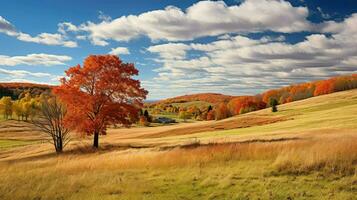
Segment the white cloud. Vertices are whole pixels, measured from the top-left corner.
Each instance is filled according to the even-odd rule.
[[[167,59],[182,59],[186,57],[186,51],[192,48],[188,45],[180,43],[167,43],[169,44],[164,44],[152,46],[150,46],[147,50],[152,53],[159,53],[160,55],[160,57]]]
[[[80,30],[77,27],[70,22],[61,22],[63,23],[59,23],[58,26],[58,32],[65,35],[66,34],[68,33],[66,32],[77,32]]]
[[[78,40],[86,40],[87,38],[87,36],[83,35],[77,35],[76,38]]]
[[[130,52],[128,48],[124,47],[118,47],[116,48],[112,48],[110,52],[109,53],[109,54],[118,55],[126,55],[130,54]]]
[[[175,90],[180,94],[190,92],[204,92],[208,91],[232,94],[250,94],[270,88],[279,87],[293,83],[325,78],[342,74],[357,72],[357,27],[357,13],[339,23],[335,22],[334,26],[338,26],[333,35],[313,34],[306,36],[305,40],[294,44],[286,43],[284,37],[271,38],[265,36],[259,39],[252,39],[245,36],[229,36],[221,37],[216,41],[204,44],[200,43],[168,43],[149,47],[153,53],[157,53],[159,58],[155,60],[163,65],[155,70],[158,74],[153,80],[145,82],[158,90],[162,90],[161,94],[166,92],[171,95],[171,91]],[[194,51],[202,52],[192,57]]]
[[[38,65],[47,66],[60,65],[64,65],[65,63],[66,62],[71,60],[72,58],[68,56],[62,55],[41,54],[28,54],[30,55],[22,56],[12,56],[14,57],[4,55],[0,55],[0,66],[6,66],[27,65],[31,65],[33,66]]]
[[[262,0],[247,0],[239,5],[228,6],[222,1],[201,1],[191,6],[184,11],[174,6],[169,6],[162,10],[156,10],[147,12],[137,15],[122,16],[113,20],[105,20],[98,24],[91,22],[82,25],[78,28],[89,33],[89,37],[93,44],[104,46],[108,44],[107,40],[127,41],[142,35],[147,36],[154,41],[160,40],[177,41],[190,40],[201,37],[208,36],[215,36],[228,33],[260,32],[268,30],[287,33],[308,30],[312,28],[310,22],[306,20],[309,10],[305,7],[293,7],[288,1]]]
[[[22,78],[31,76],[32,77],[40,78],[47,77],[51,77],[51,74],[38,72],[31,72],[23,70],[8,70],[0,68],[0,74],[3,74],[11,77],[12,78],[22,79]]]
[[[354,34],[357,30],[357,13],[355,13],[350,16],[351,17],[346,18],[343,22],[329,21],[322,23],[319,28],[323,33],[341,33],[343,32],[348,34],[354,32]]]
[[[21,41],[37,43],[41,44],[52,45],[61,45],[67,47],[72,47],[70,48],[76,47],[78,46],[76,42],[73,41],[69,41],[65,40],[64,36],[60,34],[54,34],[46,33],[42,33],[34,37],[33,37],[28,34],[22,33],[18,33],[17,35],[17,39],[21,40]]]
[[[13,25],[11,23],[1,16],[0,17],[0,32],[4,33],[10,36],[15,37],[19,40],[22,41],[48,45],[61,45],[61,46],[73,48],[78,46],[76,42],[74,41],[68,40],[66,36],[62,34],[54,33],[56,34],[48,33],[41,33],[36,36],[32,36],[26,33],[21,32],[17,31]],[[75,26],[69,23],[62,23],[60,24],[59,25],[59,32],[64,34],[65,30],[69,30],[74,31]]]

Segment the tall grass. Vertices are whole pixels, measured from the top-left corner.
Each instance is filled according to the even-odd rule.
[[[236,174],[244,165],[246,170],[251,168],[256,171],[273,172],[268,176],[273,176],[277,173],[288,174],[306,174],[316,171],[346,176],[347,178],[341,187],[351,188],[356,179],[349,175],[356,174],[357,150],[357,137],[348,136],[331,139],[323,139],[297,140],[274,142],[262,142],[227,144],[216,144],[186,148],[178,148],[164,151],[154,150],[131,150],[104,152],[87,152],[63,154],[59,156],[39,157],[35,159],[13,161],[8,163],[0,161],[0,199],[34,199],[42,197],[42,199],[53,199],[58,196],[65,195],[74,199],[85,199],[98,193],[118,193],[118,183],[120,187],[119,193],[124,190],[125,195],[133,195],[130,191],[137,190],[136,186],[145,183],[164,184],[163,180],[173,180],[172,184],[180,183],[192,184],[191,170],[201,175],[201,168],[208,181],[215,180],[217,176],[211,175],[217,168],[223,177],[232,175],[230,170],[234,169]],[[154,190],[151,186],[139,188],[142,192]],[[246,179],[238,179],[234,181],[252,181],[248,172]],[[284,180],[280,176],[269,180]],[[84,195],[77,198],[70,195]],[[263,182],[267,177],[258,179]],[[181,177],[177,181],[173,176]],[[247,185],[245,189],[250,189],[251,185]],[[157,189],[157,194],[161,194],[161,190]],[[229,184],[234,180],[229,178]],[[177,186],[172,186],[174,192]],[[235,165],[240,166],[236,170]],[[245,172],[239,172],[241,176]]]
[[[196,148],[177,148],[169,151],[147,150],[145,151],[141,150],[125,152],[94,153],[84,154],[63,155],[46,161],[38,162],[53,166],[57,171],[70,171],[71,173],[89,170],[116,169],[142,169],[180,167],[202,166],[210,164],[216,164],[221,165],[227,162],[243,160],[242,161],[270,160],[272,170],[281,173],[307,173],[315,170],[332,173],[347,174],[352,174],[356,172],[357,156],[357,137],[345,137],[343,138],[338,138],[307,140],[300,140],[273,142],[238,143],[232,144],[216,144],[194,147]],[[37,162],[26,163],[32,165]]]
[[[301,146],[290,145],[289,148],[285,148],[276,158],[273,164],[277,171],[281,172],[296,173],[306,173],[315,170],[322,171],[330,173],[347,174],[352,174],[356,173],[357,161],[357,138],[339,138],[331,139],[319,140],[308,142],[305,145]]]
[[[258,142],[246,143],[224,144],[215,144],[193,147],[195,148],[176,148],[168,151],[150,150],[134,150],[91,153],[65,154],[65,155],[49,157],[19,164],[14,163],[8,164],[9,168],[21,167],[46,164],[46,166],[53,166],[54,170],[65,171],[79,171],[97,169],[142,169],[193,166],[202,166],[212,163],[216,163],[220,165],[226,162],[244,160],[269,160],[274,171],[282,173],[306,173],[314,170],[332,173],[351,174],[356,172],[357,160],[357,136],[345,136],[343,137],[296,140],[273,142]]]

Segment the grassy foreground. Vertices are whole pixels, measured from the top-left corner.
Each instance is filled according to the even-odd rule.
[[[79,142],[74,142],[61,156],[49,152],[53,149],[47,144],[36,143],[26,146],[0,150],[0,199],[42,199],[199,199],[338,199],[355,199],[357,195],[357,117],[357,90],[318,97],[281,106],[277,115],[264,110],[219,122],[207,122],[197,123],[197,130],[205,130],[203,126],[223,126],[241,121],[249,121],[257,117],[282,117],[289,120],[280,120],[269,123],[259,123],[236,129],[216,131],[200,132],[187,135],[181,133],[185,128],[189,131],[194,129],[195,123],[170,127],[160,127],[110,130],[109,135],[102,138],[103,149],[95,152],[81,147]],[[22,131],[24,125],[19,128],[11,128],[11,123],[3,126],[7,130],[7,134],[0,134],[2,140],[20,138],[38,141],[41,137],[30,131]],[[104,147],[110,144],[119,144],[123,143],[152,144],[149,148],[134,149],[130,148]],[[191,141],[193,136],[197,141],[185,146],[174,146],[179,141]],[[176,136],[172,135],[178,130],[181,132]]]
[[[350,199],[354,199],[357,192],[357,179],[355,163],[357,159],[357,137],[342,139],[337,144],[334,140],[314,141],[291,141],[264,143],[228,144],[215,145],[184,149],[176,149],[168,151],[150,151],[144,150],[125,152],[105,152],[73,154],[66,154],[55,157],[40,157],[26,161],[20,161],[0,164],[0,175],[2,179],[0,186],[0,199],[7,199]]]

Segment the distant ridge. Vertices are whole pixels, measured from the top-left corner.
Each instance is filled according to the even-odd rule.
[[[13,82],[0,82],[0,98],[2,98],[4,96],[9,96],[13,99],[18,99],[21,94],[26,91],[27,92],[31,93],[33,95],[38,95],[48,91],[55,86],[50,85],[33,83]]]
[[[54,86],[46,84],[41,84],[25,82],[0,82],[0,87],[7,88],[31,88],[35,87],[44,88],[51,88]]]
[[[153,104],[172,103],[181,103],[193,101],[204,101],[210,103],[215,104],[223,102],[228,102],[232,99],[236,97],[237,96],[226,95],[218,93],[197,93],[199,94],[194,94],[179,96],[166,99],[153,102]]]

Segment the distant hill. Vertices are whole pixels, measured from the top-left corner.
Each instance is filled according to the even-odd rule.
[[[31,93],[33,95],[38,95],[44,92],[46,92],[50,91],[53,86],[44,84],[26,83],[15,83],[17,82],[11,83],[1,83],[0,81],[0,98],[2,98],[4,96],[9,96],[13,99],[15,99],[19,98],[19,95],[25,91],[27,91]]]
[[[223,102],[227,103],[228,102],[232,99],[236,97],[236,96],[225,95],[217,93],[200,93],[198,94],[186,95],[170,98],[154,102],[153,104],[165,104],[178,103],[182,103],[196,101],[202,101],[207,102],[213,104],[215,104]]]

